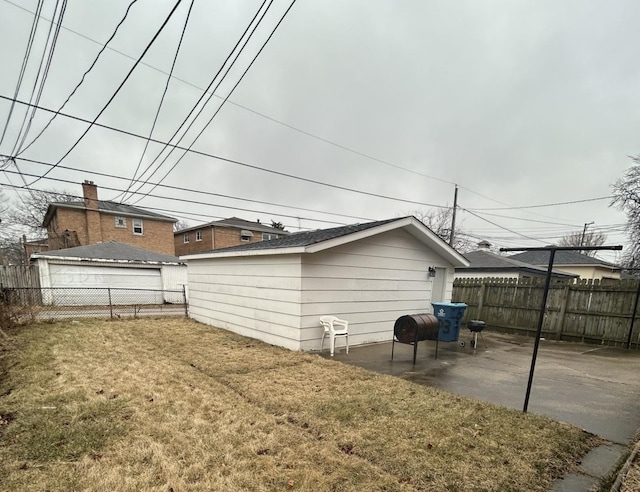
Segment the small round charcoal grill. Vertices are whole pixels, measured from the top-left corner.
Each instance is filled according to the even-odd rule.
[[[477,320],[471,320],[467,322],[467,326],[470,331],[474,337],[470,343],[475,350],[477,346],[478,335],[479,333],[486,349],[487,347],[481,332],[485,329],[486,325],[485,321]]]

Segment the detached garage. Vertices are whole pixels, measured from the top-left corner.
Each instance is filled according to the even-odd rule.
[[[97,303],[99,295],[107,296],[106,288],[114,289],[111,301],[115,304],[126,304],[131,302],[131,295],[117,289],[136,289],[136,302],[142,304],[161,304],[165,302],[182,303],[182,289],[186,282],[186,266],[176,257],[149,251],[126,244],[115,242],[109,242],[91,245],[52,251],[32,255],[31,259],[38,265],[41,288],[46,302],[58,305],[86,305],[88,298]],[[104,289],[94,291],[92,296],[87,295],[89,289]],[[180,291],[180,293],[162,292],[167,290]],[[109,300],[105,298],[104,303],[108,304]]]
[[[400,218],[294,234],[286,237],[180,257],[187,261],[190,316],[199,321],[294,350],[319,350],[323,330],[319,323],[319,316],[334,315],[349,321],[349,346],[392,340],[394,320],[407,313],[432,312],[431,302],[451,300],[454,268],[469,265],[464,258],[414,217]]]

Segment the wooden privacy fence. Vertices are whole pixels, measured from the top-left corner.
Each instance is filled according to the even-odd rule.
[[[552,339],[626,346],[635,306],[640,280],[620,280],[613,284],[609,280],[605,285],[597,281],[578,280],[574,282],[551,283],[549,292],[541,335]],[[454,283],[452,298],[454,302],[465,302],[468,306],[463,321],[477,319],[485,321],[488,327],[501,331],[536,333],[544,288],[544,279],[520,279],[485,278],[481,279],[457,279]],[[640,342],[640,307],[637,311],[630,342],[638,348]]]
[[[0,266],[0,287],[5,288],[40,288],[38,267],[34,265],[6,265],[4,266]]]

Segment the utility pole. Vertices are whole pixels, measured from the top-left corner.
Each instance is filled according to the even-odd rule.
[[[593,220],[592,222],[586,223],[585,222],[581,238],[580,246],[582,247],[584,244],[584,243],[587,227],[590,225],[594,224]],[[578,253],[582,253],[581,249]]]
[[[457,205],[458,189],[457,185],[453,185],[455,186],[454,197],[453,209],[452,218],[451,228],[449,240],[449,245],[453,247],[455,232],[456,219]]]

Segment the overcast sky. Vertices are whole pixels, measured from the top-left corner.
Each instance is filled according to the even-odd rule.
[[[298,0],[231,97],[192,148],[202,152],[283,173],[364,192],[420,203],[391,200],[298,180],[192,153],[186,155],[161,184],[225,195],[236,199],[158,187],[136,204],[161,210],[193,224],[233,216],[265,222],[282,221],[290,231],[388,218],[453,204],[454,184],[458,184],[461,227],[476,239],[487,239],[497,247],[541,246],[557,241],[563,233],[581,231],[585,223],[608,234],[608,244],[624,244],[624,215],[609,206],[609,199],[529,209],[514,208],[609,197],[612,185],[632,163],[628,156],[640,154],[640,37],[638,27],[640,1],[625,1],[458,1]],[[153,138],[167,142],[201,96],[262,3],[254,0],[197,1],[193,8]],[[81,194],[80,182],[91,178],[99,187],[100,199],[114,199],[129,183],[142,156],[145,140],[94,126],[57,168],[21,160],[0,174],[0,184],[24,184],[17,171],[24,172],[27,184],[50,169],[48,176],[31,185],[36,189],[58,188]],[[39,106],[58,110],[123,17],[130,0],[69,0]],[[175,1],[138,0],[106,50],[63,112],[92,121],[108,101],[173,8]],[[97,122],[148,137],[191,2],[183,0],[139,66]],[[35,0],[0,0],[0,18],[2,30],[0,96],[13,97],[37,5]],[[21,157],[56,164],[89,126],[60,115]],[[224,99],[290,4],[290,0],[275,0],[236,64],[215,93]],[[29,101],[56,3],[46,0],[18,98]],[[26,108],[16,105],[0,153],[11,155]],[[223,100],[214,96],[181,144],[189,147]],[[51,116],[38,110],[25,141],[29,144]],[[155,175],[142,177],[156,184],[183,153],[174,152]],[[150,143],[139,172],[149,166],[163,146]],[[0,99],[0,125],[4,128],[10,109],[10,102]],[[17,191],[5,187],[4,195],[17,200]],[[126,200],[135,203],[140,194]]]

